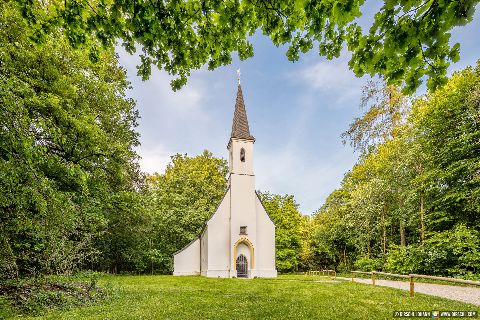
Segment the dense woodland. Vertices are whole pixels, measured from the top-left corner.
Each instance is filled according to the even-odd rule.
[[[366,110],[362,118],[355,119],[343,138],[361,152],[359,160],[345,176],[339,189],[334,191],[313,217],[314,231],[311,238],[315,263],[332,266],[341,269],[353,267],[368,270],[385,270],[393,272],[450,275],[471,275],[480,273],[480,63],[475,67],[455,73],[441,89],[413,100],[402,95],[393,87],[370,84],[365,88],[362,103]]]
[[[125,95],[129,84],[112,47],[103,47],[94,54],[80,45],[72,49],[70,35],[53,28],[42,35],[39,43],[31,40],[39,37],[38,30],[26,21],[12,0],[0,4],[0,278],[13,278],[49,274],[67,274],[80,270],[94,270],[118,273],[171,273],[172,255],[196,236],[223,196],[227,186],[227,163],[206,151],[199,156],[175,155],[163,174],[145,175],[140,171],[134,149],[139,143],[135,129],[139,115],[134,102]],[[365,112],[363,116],[354,120],[343,136],[345,143],[352,145],[359,155],[358,162],[345,176],[339,189],[334,191],[312,216],[302,215],[293,196],[260,192],[262,202],[277,226],[276,240],[277,268],[281,273],[321,268],[379,270],[474,277],[480,273],[480,64],[453,75],[441,88],[418,98],[403,95],[396,86],[370,82],[364,89],[361,105]]]

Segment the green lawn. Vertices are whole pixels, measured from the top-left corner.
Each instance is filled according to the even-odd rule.
[[[113,285],[117,292],[111,300],[95,305],[61,311],[52,311],[41,318],[48,319],[262,319],[392,319],[394,310],[479,310],[476,306],[419,294],[412,298],[408,297],[408,292],[384,287],[375,287],[346,281],[330,282],[316,282],[310,281],[328,278],[301,276],[283,276],[276,279],[215,279],[199,277],[148,276],[104,276],[99,279],[101,285]]]

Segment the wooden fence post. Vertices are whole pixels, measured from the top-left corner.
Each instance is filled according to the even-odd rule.
[[[408,275],[410,276],[410,297],[414,297],[414,277],[412,275]]]
[[[372,285],[375,286],[375,273],[373,270],[371,273]]]

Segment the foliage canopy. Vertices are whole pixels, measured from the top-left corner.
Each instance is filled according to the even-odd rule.
[[[279,272],[292,272],[298,270],[300,262],[300,256],[302,241],[301,228],[302,216],[298,209],[298,205],[293,196],[289,195],[282,196],[268,193],[269,192],[259,192],[260,198],[267,212],[276,226],[275,236],[276,256],[276,267]]]
[[[446,70],[450,63],[458,61],[460,45],[450,43],[450,32],[454,27],[468,24],[472,19],[478,0],[449,1],[427,0],[385,0],[379,11],[374,15],[372,24],[368,31],[362,29],[359,22],[365,0],[329,1],[307,0],[189,0],[185,1],[171,0],[126,1],[112,0],[69,0],[63,1],[15,0],[21,8],[23,15],[35,30],[34,38],[40,41],[49,33],[60,28],[74,47],[85,46],[91,48],[92,57],[98,55],[100,46],[112,47],[118,39],[129,53],[134,53],[138,46],[141,50],[141,63],[138,67],[138,73],[145,79],[149,77],[152,64],[177,77],[171,84],[175,90],[184,85],[191,70],[199,68],[206,64],[210,70],[232,62],[232,52],[237,52],[241,61],[252,56],[254,52],[249,37],[259,30],[270,38],[275,45],[288,45],[287,56],[290,61],[298,61],[300,53],[304,53],[316,46],[319,54],[329,59],[339,56],[343,47],[347,47],[352,54],[349,66],[356,76],[379,74],[391,84],[404,85],[406,91],[412,92],[420,85],[424,76],[428,79],[427,86],[433,89],[446,82]]]
[[[96,242],[105,232],[110,218],[108,214],[112,199],[134,192],[140,180],[134,147],[138,144],[138,135],[134,130],[138,116],[134,102],[124,96],[129,83],[125,80],[125,71],[118,65],[117,58],[112,49],[102,51],[101,58],[96,62],[92,62],[87,51],[73,51],[62,34],[57,32],[45,38],[42,46],[34,46],[29,39],[32,32],[10,0],[0,4],[0,253],[0,275],[10,277],[28,274],[68,272],[77,267],[96,260],[98,253]]]

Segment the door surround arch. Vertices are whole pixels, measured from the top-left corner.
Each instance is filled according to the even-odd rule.
[[[236,241],[233,248],[234,251],[233,260],[234,271],[236,271],[237,248],[238,245],[242,243],[246,244],[250,249],[250,263],[251,269],[254,269],[254,249],[253,245],[249,239],[244,237]]]

